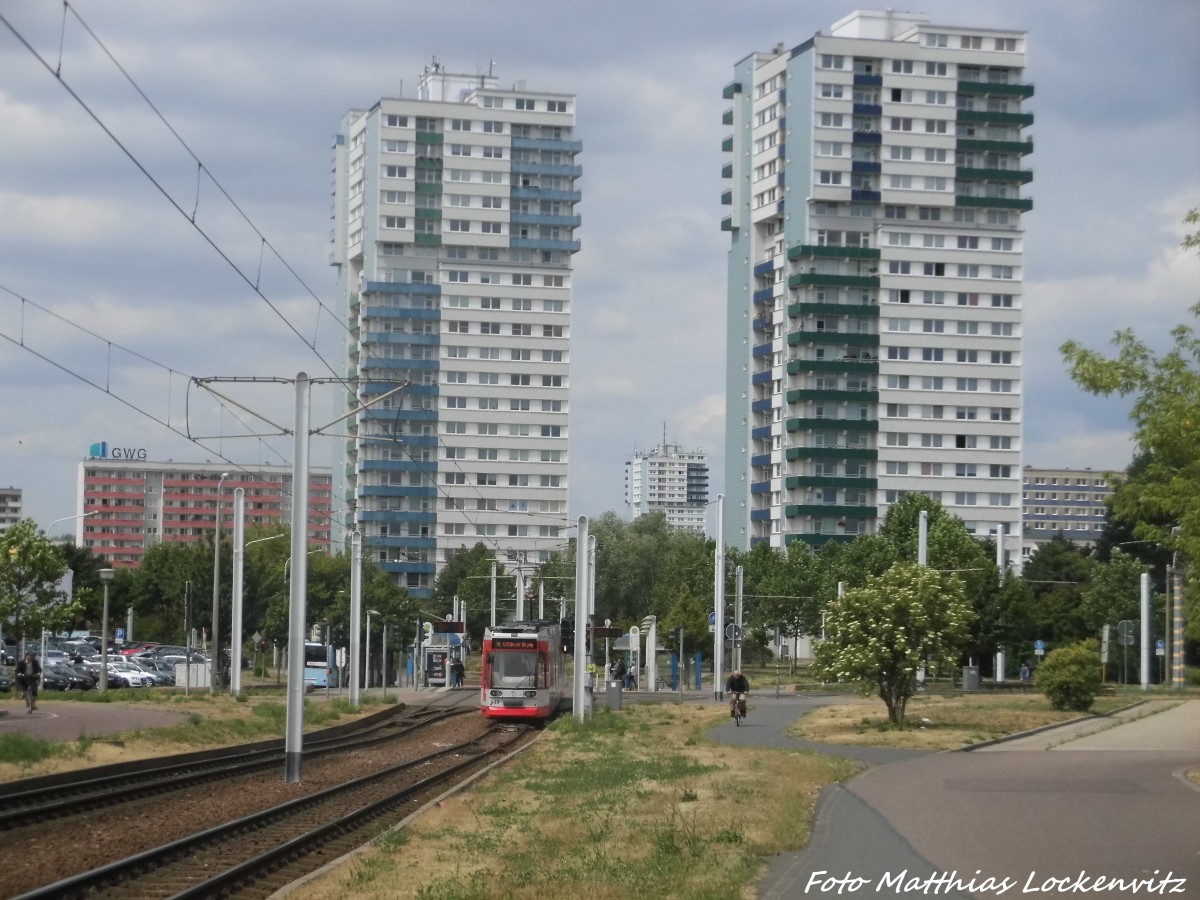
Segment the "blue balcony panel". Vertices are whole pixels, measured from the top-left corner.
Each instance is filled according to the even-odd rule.
[[[881,163],[877,162],[859,161],[852,161],[852,172],[859,173],[881,173]]]
[[[755,373],[752,377],[752,384],[757,385],[769,382],[772,380],[772,372],[768,371]]]
[[[762,412],[771,409],[772,399],[770,398],[765,398],[752,401],[751,407],[753,412]]]
[[[752,456],[750,462],[752,467],[761,467],[771,465],[771,454],[761,454]]]
[[[751,435],[753,440],[765,440],[771,438],[771,426],[760,426],[752,429]]]
[[[858,115],[871,116],[882,116],[882,106],[877,104],[853,103],[853,113]]]
[[[752,354],[755,357],[769,356],[772,352],[772,347],[769,343],[754,347]]]
[[[770,493],[770,486],[769,482],[760,482],[751,484],[751,493],[755,494]]]
[[[770,521],[771,515],[771,509],[755,509],[750,511],[750,517],[751,521]]]
[[[512,167],[513,174],[528,174],[557,176],[577,178],[582,176],[582,166],[541,164],[537,163],[523,163],[513,162]]]
[[[760,277],[773,271],[774,267],[774,260],[770,260],[754,265],[753,274],[756,277]]]
[[[582,200],[582,191],[571,191],[555,189],[528,187],[512,187],[511,196],[517,199],[523,199],[557,201],[576,203]]]
[[[577,240],[558,240],[531,238],[515,238],[510,238],[510,246],[515,249],[521,249],[554,250],[575,253],[581,250],[581,242]]]
[[[852,200],[871,202],[881,202],[881,192],[870,190],[851,190],[851,196]]]
[[[752,295],[754,303],[762,303],[771,301],[774,296],[774,288],[771,287],[756,290]]]
[[[519,137],[513,136],[511,144],[514,149],[546,150],[577,153],[582,152],[582,141],[547,138],[537,138]]]
[[[875,132],[853,132],[852,139],[852,143],[857,144],[882,144],[882,134]]]
[[[853,84],[856,86],[882,86],[883,80],[882,75],[858,74],[853,75]]]
[[[558,215],[534,213],[526,213],[512,212],[510,218],[512,223],[520,225],[539,225],[572,227],[581,227],[581,215]]]

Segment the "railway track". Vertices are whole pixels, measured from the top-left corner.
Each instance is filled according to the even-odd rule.
[[[527,726],[493,726],[485,735],[285,803],[20,895],[17,900],[114,897],[128,900],[147,898],[265,897],[280,887],[363,844],[388,827],[400,814],[415,810],[441,792],[533,739],[537,731]]]
[[[32,820],[42,821],[63,815],[74,815],[210,782],[215,782],[281,766],[284,758],[283,741],[273,741],[247,748],[227,748],[165,759],[158,764],[121,765],[77,773],[38,779],[28,784],[16,782],[0,787],[0,830],[18,828]],[[331,753],[351,751],[394,740],[430,724],[468,711],[458,703],[394,709],[372,717],[358,727],[331,729],[332,734],[313,733],[305,737],[303,757],[307,760]]]

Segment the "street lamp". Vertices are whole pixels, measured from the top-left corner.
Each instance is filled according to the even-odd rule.
[[[212,615],[212,641],[210,657],[210,694],[215,694],[219,679],[219,580],[221,493],[224,481],[228,478],[230,473],[226,472],[220,475],[216,496],[216,508],[214,540],[213,608]]]
[[[366,670],[365,674],[366,678],[366,687],[369,691],[371,674],[370,667],[370,652],[371,630],[371,615],[378,616],[382,614],[377,611],[372,609],[366,611],[367,620],[366,623]]]
[[[46,535],[49,537],[54,526],[62,522],[84,518],[99,514],[100,510],[93,510],[93,511],[77,515],[63,517],[52,521],[45,531]]]
[[[108,641],[109,625],[108,621],[109,613],[109,583],[114,579],[115,571],[111,568],[103,568],[98,573],[103,585],[102,629],[101,668],[100,692],[106,693],[108,684]]]

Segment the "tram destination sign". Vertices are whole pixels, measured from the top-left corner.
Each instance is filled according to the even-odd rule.
[[[492,638],[492,649],[519,650],[537,650],[537,643],[535,639]]]

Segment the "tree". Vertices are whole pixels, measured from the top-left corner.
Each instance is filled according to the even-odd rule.
[[[1182,324],[1172,330],[1173,349],[1159,357],[1129,329],[1118,330],[1111,341],[1117,352],[1112,358],[1068,340],[1060,348],[1073,380],[1087,392],[1102,396],[1133,397],[1130,414],[1138,456],[1144,457],[1144,470],[1110,478],[1114,488],[1112,506],[1115,516],[1133,524],[1137,539],[1153,541],[1182,554],[1188,562],[1200,560],[1200,339],[1190,325]],[[1185,598],[1189,637],[1200,638],[1200,579],[1192,578]],[[1200,233],[1192,233],[1183,240],[1185,249],[1200,249]],[[1193,208],[1185,220],[1190,226],[1200,222],[1200,214]],[[1200,317],[1200,303],[1188,310],[1192,317]]]
[[[826,679],[854,682],[862,694],[876,694],[885,702],[890,722],[902,727],[907,703],[917,687],[916,670],[923,665],[949,669],[957,662],[959,652],[969,638],[973,613],[959,578],[911,563],[897,563],[882,575],[869,577],[864,586],[851,589],[829,605],[826,617],[826,639],[816,645],[814,669]]]
[[[1059,646],[1082,639],[1090,635],[1082,614],[1082,592],[1090,583],[1096,564],[1085,551],[1060,534],[1041,545],[1025,564],[1023,575],[1033,594],[1033,617],[1039,631],[1034,637]]]
[[[9,526],[0,536],[0,618],[12,621],[17,635],[34,634],[42,628],[60,628],[71,620],[77,610],[71,598],[61,591],[60,582],[67,570],[65,557],[60,548],[50,542],[32,519],[23,519]]]

